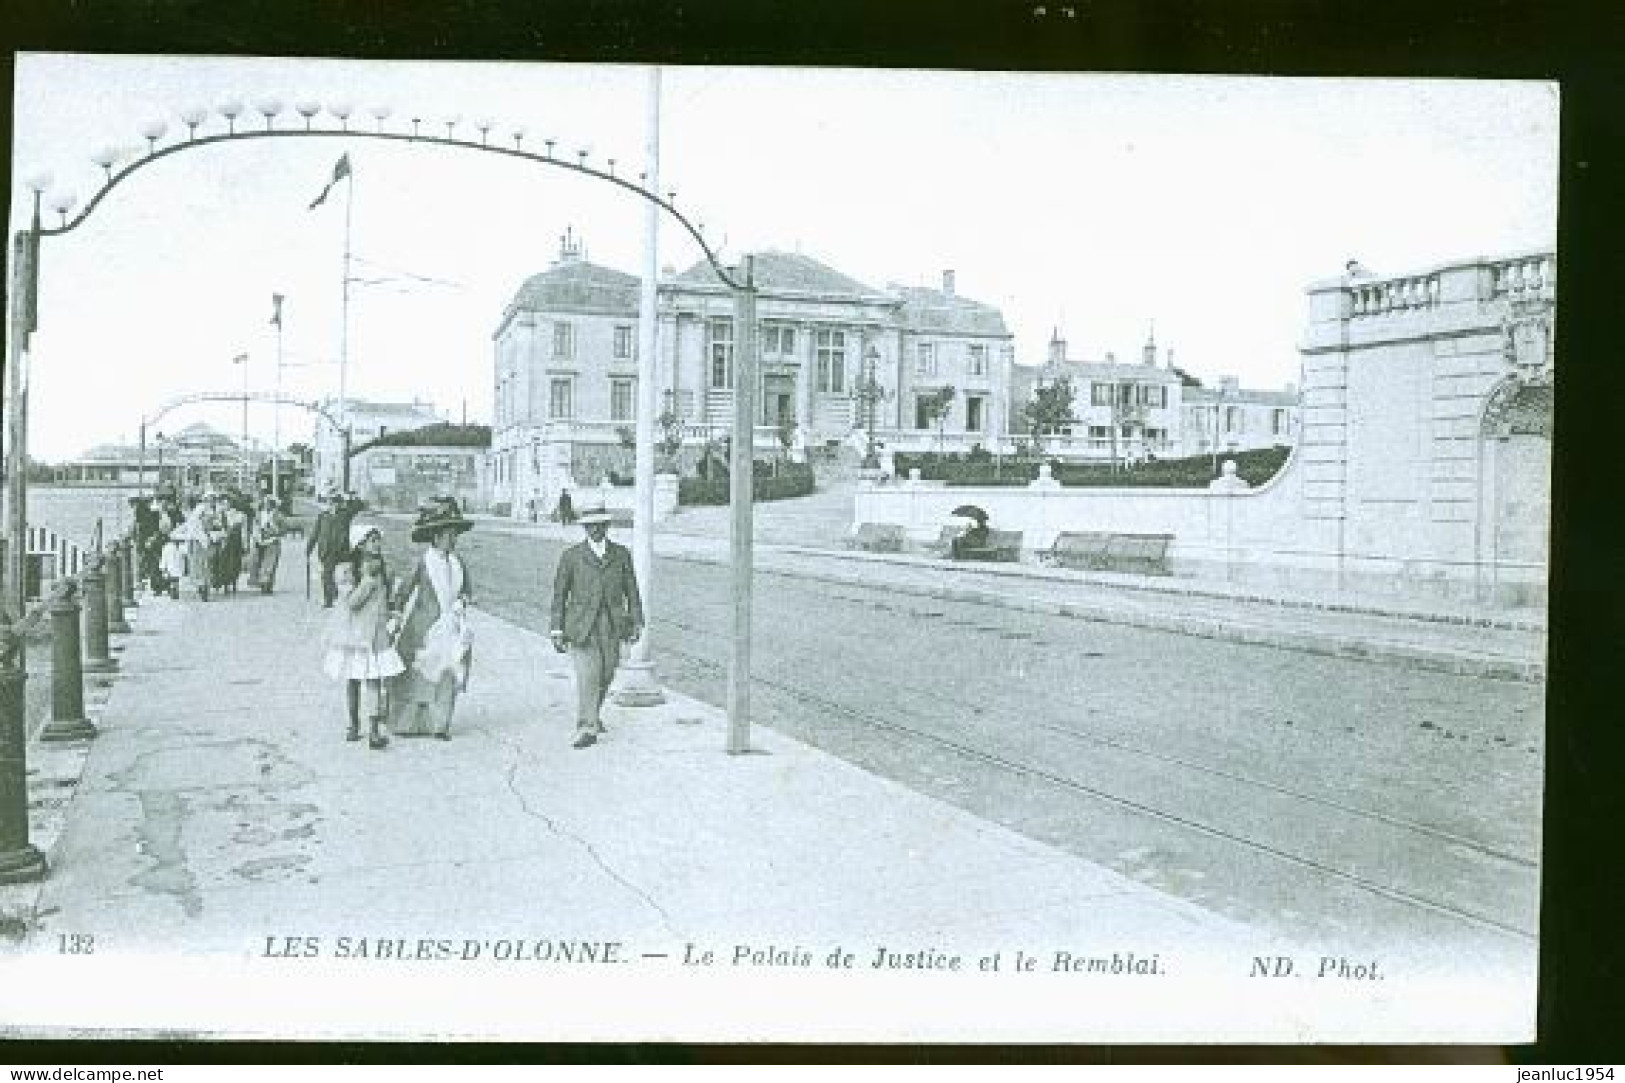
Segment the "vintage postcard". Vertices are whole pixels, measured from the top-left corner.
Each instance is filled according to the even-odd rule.
[[[25,54],[14,65],[4,604],[16,624],[0,650],[0,901],[6,1034],[567,1041],[1523,1043],[1534,1037],[1541,870],[1559,95],[1553,83]]]

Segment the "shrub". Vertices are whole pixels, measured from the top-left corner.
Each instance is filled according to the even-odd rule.
[[[768,472],[766,463],[758,461],[753,477],[753,501],[768,501],[808,495],[815,491],[815,479],[812,469],[804,464],[782,464],[776,477]],[[725,505],[730,502],[730,481],[726,478],[685,477],[680,479],[678,494],[679,504],[692,506]]]
[[[1068,463],[1049,457],[1053,477],[1066,487],[1170,487],[1203,488],[1218,475],[1213,455],[1199,455],[1185,458],[1153,460],[1116,470],[1107,462]],[[920,468],[922,480],[943,481],[952,486],[1017,486],[1029,483],[1039,475],[1039,459],[1008,456],[1001,461],[983,460],[973,452],[963,461],[935,453],[896,454],[899,478],[908,478],[910,468]],[[1235,460],[1239,477],[1256,487],[1276,476],[1290,454],[1289,446],[1276,447],[1220,454],[1217,461]]]

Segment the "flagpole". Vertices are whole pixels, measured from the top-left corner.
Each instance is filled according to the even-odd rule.
[[[273,408],[273,443],[271,467],[271,495],[279,500],[281,495],[279,480],[280,436],[280,402],[282,391],[283,347],[282,307],[283,295],[273,294],[274,315],[273,322],[276,327],[276,396]]]
[[[341,349],[340,353],[338,417],[343,428],[340,434],[341,455],[345,455],[343,435],[349,428],[347,393],[347,379],[351,266],[351,234],[353,191],[353,170],[346,170],[346,198],[341,315]],[[347,455],[341,460],[339,477],[341,489],[349,489],[349,463]]]

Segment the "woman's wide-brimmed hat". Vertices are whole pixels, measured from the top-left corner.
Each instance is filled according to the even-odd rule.
[[[418,520],[413,526],[411,533],[412,540],[419,543],[431,541],[435,534],[444,529],[450,529],[459,533],[472,528],[474,524],[463,516],[455,499],[450,497],[442,497],[420,508]]]
[[[375,524],[360,522],[352,522],[349,528],[349,547],[352,552],[360,547],[368,537],[374,534],[381,534],[380,528]]]
[[[578,511],[576,515],[576,522],[583,526],[595,524],[610,524],[614,518],[601,504],[587,507]]]

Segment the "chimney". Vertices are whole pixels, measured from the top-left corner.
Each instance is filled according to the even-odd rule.
[[[1154,329],[1149,335],[1142,352],[1142,359],[1144,364],[1149,367],[1154,367],[1156,363],[1156,345],[1154,339]]]
[[[1058,329],[1054,329],[1052,333],[1052,338],[1049,344],[1049,352],[1048,359],[1051,364],[1059,365],[1064,363],[1066,359],[1066,341],[1059,336]]]
[[[560,250],[557,264],[562,265],[575,262],[582,258],[583,250],[580,243],[573,233],[573,227],[567,227],[566,233],[560,236]]]
[[[949,296],[955,295],[955,273],[953,269],[943,270],[942,277],[942,292]]]

